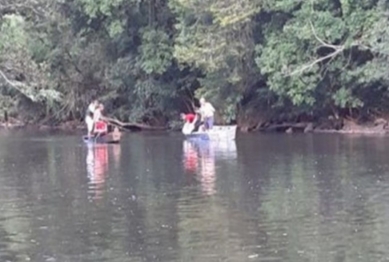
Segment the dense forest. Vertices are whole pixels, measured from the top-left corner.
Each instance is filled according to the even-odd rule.
[[[72,120],[82,120],[88,103],[95,97],[105,104],[107,113],[124,121],[142,122],[154,125],[165,125],[179,119],[179,113],[192,111],[201,95],[205,97],[217,108],[217,122],[222,123],[237,122],[242,129],[249,129],[270,121],[318,121],[322,119],[342,119],[367,120],[385,116],[389,111],[389,76],[387,69],[389,62],[389,44],[388,1],[381,0],[81,0],[0,0],[0,108],[10,116],[27,122],[56,124]]]

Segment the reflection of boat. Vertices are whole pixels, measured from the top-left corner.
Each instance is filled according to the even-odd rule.
[[[119,143],[122,135],[120,131],[115,127],[113,131],[108,133],[104,135],[97,135],[93,137],[83,136],[83,141],[86,143],[97,143],[102,144],[115,143]]]
[[[212,141],[197,139],[189,139],[188,142],[190,142],[198,149],[200,153],[205,152],[210,152],[219,159],[233,159],[237,157],[237,150],[236,143],[235,141],[225,140]]]
[[[230,126],[212,126],[214,127],[210,130],[204,131],[199,131],[188,134],[186,133],[184,129],[183,132],[185,135],[187,139],[203,140],[222,141],[230,141],[235,140],[237,127],[236,125],[232,125]]]
[[[203,191],[207,195],[213,195],[216,191],[215,187],[216,179],[216,159],[232,159],[236,158],[236,146],[235,141],[216,141],[194,140],[187,140],[183,142],[184,164],[185,170],[191,172],[191,173],[195,172],[200,183]]]

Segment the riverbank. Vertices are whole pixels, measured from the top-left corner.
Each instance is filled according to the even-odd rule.
[[[382,118],[378,118],[373,121],[367,121],[359,122],[354,120],[342,119],[337,119],[329,118],[314,122],[294,122],[272,123],[266,123],[253,130],[260,132],[268,132],[289,133],[287,134],[296,133],[330,133],[353,134],[384,134],[389,133],[389,129],[388,120]]]
[[[78,121],[70,121],[66,122],[56,125],[48,125],[36,123],[27,123],[13,118],[6,122],[0,122],[0,128],[5,129],[22,129],[43,130],[81,130],[85,129],[85,125]]]
[[[285,133],[289,134],[298,133],[328,133],[351,134],[385,134],[389,133],[389,121],[383,118],[378,118],[373,121],[367,121],[359,123],[353,120],[339,119],[330,119],[332,118],[315,122],[283,122],[273,123],[269,122],[248,130],[240,131],[245,132],[276,133]],[[80,121],[68,121],[54,125],[48,125],[36,123],[24,123],[16,119],[12,119],[7,122],[0,122],[0,128],[7,129],[18,129],[41,130],[48,131],[53,130],[68,131],[66,132],[86,130],[86,127],[84,123]],[[174,125],[170,125],[166,127],[156,126],[151,126],[146,124],[136,123],[129,124],[121,128],[122,130],[131,132],[142,131],[148,131],[152,130],[159,131],[163,130],[168,131],[179,131],[182,129],[174,121]]]
[[[74,131],[78,131],[82,130],[86,131],[86,126],[84,122],[75,120],[73,121],[68,121],[56,124],[49,125],[40,123],[31,123],[23,122],[14,118],[7,122],[0,122],[0,128],[7,129],[19,129],[42,130],[51,130]],[[154,126],[149,125],[140,123],[125,123],[118,121],[112,125],[120,127],[122,130],[133,131],[131,132],[146,130],[168,130],[168,127]]]

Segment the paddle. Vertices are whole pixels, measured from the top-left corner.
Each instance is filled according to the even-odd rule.
[[[96,144],[96,141],[100,136],[101,133],[96,133],[98,134],[94,136],[94,141]]]

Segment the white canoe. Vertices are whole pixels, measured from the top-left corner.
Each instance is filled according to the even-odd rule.
[[[182,131],[186,138],[191,139],[211,140],[214,141],[230,141],[235,140],[237,127],[236,125],[232,125],[228,126],[213,126],[212,130],[194,132],[188,134],[187,130],[185,130],[185,125]]]

